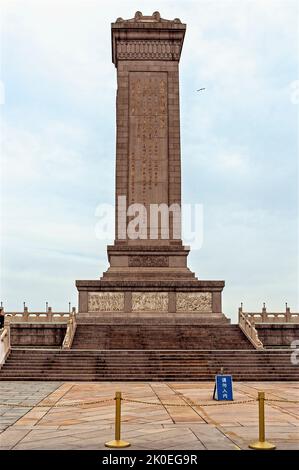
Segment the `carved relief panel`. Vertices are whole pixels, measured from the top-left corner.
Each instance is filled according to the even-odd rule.
[[[176,294],[176,311],[179,312],[212,312],[212,292],[203,292],[189,293],[181,292]]]
[[[133,255],[135,256],[130,256],[128,262],[129,267],[168,267],[169,265],[169,259],[167,256],[159,255],[154,256],[146,255]]]
[[[116,292],[101,292],[97,293],[88,293],[88,312],[94,312],[115,311],[124,311],[124,293]]]
[[[150,292],[144,293],[146,292],[132,292],[132,311],[149,312],[153,311],[160,312],[168,312],[168,293]]]

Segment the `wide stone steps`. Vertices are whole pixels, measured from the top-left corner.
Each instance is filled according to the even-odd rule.
[[[154,350],[120,350],[100,350],[94,351],[68,350],[12,349],[9,357],[0,371],[0,380],[26,380],[81,381],[153,381],[165,380],[169,381],[208,380],[213,380],[216,373],[223,367],[225,373],[231,373],[235,380],[299,380],[298,366],[292,366],[290,359],[290,351],[269,350],[265,351],[247,350],[232,351],[224,350],[184,350],[178,351]]]
[[[132,324],[78,324],[72,346],[75,349],[105,349],[109,350],[118,349],[151,350],[172,349],[174,350],[205,349],[209,350],[214,349],[253,349],[252,345],[240,329],[238,325],[204,325],[200,324],[184,325],[175,324],[169,325],[165,324],[161,325],[143,324],[138,325]]]

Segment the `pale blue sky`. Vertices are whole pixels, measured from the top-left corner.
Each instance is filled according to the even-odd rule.
[[[56,309],[67,309],[69,301],[78,303],[74,279],[95,279],[107,268],[106,242],[95,238],[95,211],[98,203],[114,203],[115,121],[116,72],[111,60],[110,23],[120,16],[130,18],[138,9],[147,15],[158,9],[163,17],[172,19],[178,17],[188,25],[180,67],[182,164],[183,172],[183,202],[202,203],[204,208],[204,242],[202,248],[191,253],[189,259],[190,268],[202,279],[223,279],[227,282],[223,297],[224,312],[235,320],[238,304],[243,300],[245,309],[259,310],[264,300],[270,310],[282,310],[286,300],[294,311],[298,308],[298,105],[292,97],[292,83],[298,79],[298,4],[297,0],[269,1],[224,0],[214,1],[153,1],[25,0],[2,0],[1,50],[2,54],[1,72],[6,98],[2,107],[1,135],[1,298],[7,310],[20,309],[24,299],[31,309],[41,310],[46,300]],[[199,87],[206,87],[204,94],[195,92]]]

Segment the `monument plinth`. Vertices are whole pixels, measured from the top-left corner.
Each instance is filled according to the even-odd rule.
[[[99,280],[75,281],[79,294],[79,312],[93,314],[107,313],[132,314],[197,313],[203,317],[225,319],[221,307],[221,294],[225,281],[199,281],[187,266],[188,247],[183,246],[181,239],[181,173],[179,95],[179,63],[186,27],[179,19],[164,20],[157,11],[151,16],[144,16],[138,11],[133,19],[125,20],[119,18],[112,25],[112,59],[117,71],[116,122],[117,126],[116,159],[115,242],[107,248],[110,267]]]

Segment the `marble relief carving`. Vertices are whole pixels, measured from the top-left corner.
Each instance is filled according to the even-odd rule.
[[[130,256],[128,261],[129,267],[168,267],[169,265],[169,258],[166,256],[161,255],[159,256],[140,255],[136,255],[134,256]]]
[[[204,292],[188,293],[182,292],[176,294],[176,311],[179,312],[212,312],[212,292]]]
[[[118,292],[101,292],[97,293],[88,293],[88,311],[91,312],[118,311],[124,311],[124,293]]]
[[[168,293],[148,292],[147,293],[143,292],[132,292],[132,311],[149,312],[153,311],[162,312],[168,312]]]

